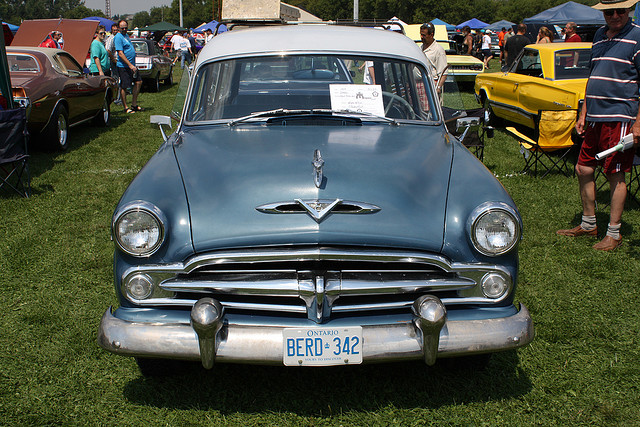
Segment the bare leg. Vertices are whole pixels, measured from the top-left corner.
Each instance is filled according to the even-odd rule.
[[[132,104],[133,106],[137,106],[138,105],[137,101],[138,95],[140,91],[142,83],[142,81],[137,81],[139,82],[135,82],[135,83],[132,90]]]
[[[125,111],[128,109],[126,101],[126,90],[121,88],[120,90],[121,98],[122,105]]]
[[[611,193],[611,199],[610,222],[611,225],[615,225],[620,224],[626,198],[627,194],[627,189],[625,181],[625,176],[624,172],[619,172],[607,176],[610,185]]]
[[[576,167],[576,171],[578,178],[583,209],[583,214],[587,216],[591,216],[595,215],[595,203],[596,189],[594,177],[595,170],[592,166],[578,165]]]

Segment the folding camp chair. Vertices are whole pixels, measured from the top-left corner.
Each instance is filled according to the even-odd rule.
[[[442,106],[445,117],[445,123],[450,133],[457,136],[458,138],[462,138],[461,142],[482,162],[485,144],[485,137],[492,138],[494,129],[485,125],[486,120],[484,108],[471,109],[467,110],[456,110]],[[470,121],[473,123],[468,131],[464,132],[465,126],[460,129],[457,126],[457,118],[466,118],[477,119],[477,121]]]
[[[543,178],[553,170],[557,170],[566,176],[574,175],[573,165],[568,161],[573,148],[578,146],[571,136],[577,119],[577,110],[553,111],[541,110],[535,120],[535,141],[512,127],[505,128],[517,137],[520,145],[520,150],[525,160],[525,165],[522,172],[527,173],[532,171],[535,177],[538,173],[538,169],[544,170]]]
[[[634,200],[636,204],[640,205],[640,201],[638,198],[638,193],[640,190],[640,156],[636,153],[634,160],[633,165],[629,175],[629,180],[627,184],[627,191],[628,199]]]
[[[485,135],[492,137],[493,129],[485,125],[485,108],[478,108],[467,110],[466,109],[467,117],[476,117],[480,119],[481,125],[474,131],[467,132],[465,136],[461,142],[481,161],[483,162],[485,142]]]
[[[26,126],[26,110],[23,108],[8,110],[0,110],[0,189],[11,191],[12,190],[24,197],[29,197],[30,193],[30,178],[28,166],[28,159],[27,144],[28,134]]]
[[[640,191],[640,157],[636,152],[631,170],[628,175],[628,179],[626,183],[627,187],[627,201],[633,201],[640,207],[640,200],[638,194]],[[608,206],[610,203],[610,194],[608,186],[608,180],[603,171],[602,167],[598,166],[595,172],[595,177],[594,177],[596,188],[596,204],[603,206]],[[602,196],[602,203],[597,202],[598,201],[602,192],[606,193],[606,197]]]

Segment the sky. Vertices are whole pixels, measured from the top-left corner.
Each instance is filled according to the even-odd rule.
[[[121,14],[131,14],[142,11],[148,11],[153,7],[168,6],[171,4],[171,0],[110,0],[111,6],[111,11],[112,15]],[[99,9],[105,12],[105,0],[85,0],[85,7],[92,9]]]

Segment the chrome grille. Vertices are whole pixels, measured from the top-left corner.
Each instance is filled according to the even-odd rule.
[[[228,310],[243,312],[266,312],[270,315],[303,316],[320,323],[333,317],[355,315],[362,312],[384,312],[408,310],[415,299],[426,293],[436,295],[446,304],[495,303],[478,294],[477,283],[486,272],[497,270],[496,266],[450,264],[442,256],[405,252],[383,251],[357,251],[321,248],[317,249],[278,250],[249,252],[231,252],[196,257],[183,265],[175,266],[149,266],[130,269],[123,278],[142,273],[152,277],[162,294],[172,297],[153,297],[147,300],[134,302],[141,305],[167,305],[190,306],[205,295],[215,298]]]

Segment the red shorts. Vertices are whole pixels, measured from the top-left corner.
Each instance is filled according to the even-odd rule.
[[[623,152],[618,151],[599,161],[595,159],[595,155],[618,144],[623,137],[630,133],[632,123],[628,122],[592,122],[587,124],[585,131],[585,135],[580,152],[577,163],[581,165],[594,167],[598,165],[602,165],[605,174],[611,174],[619,172],[630,172],[633,164],[635,149],[629,149]]]

